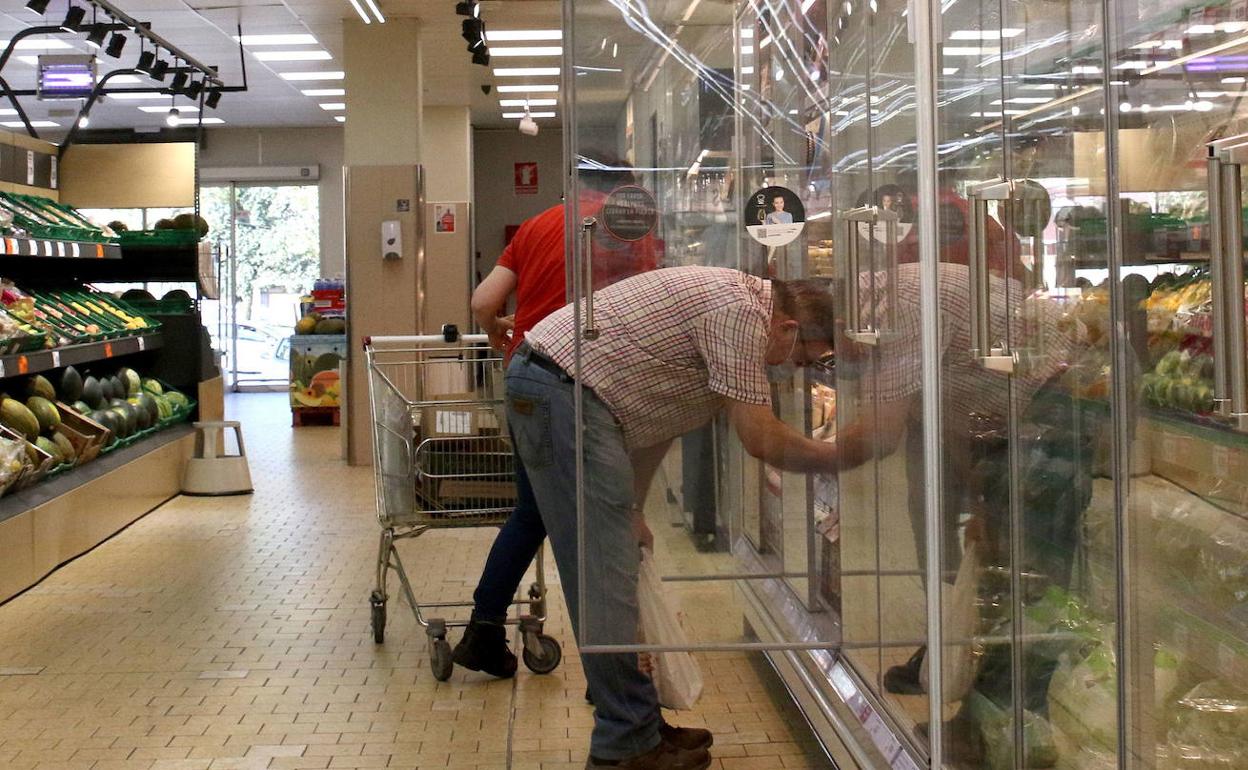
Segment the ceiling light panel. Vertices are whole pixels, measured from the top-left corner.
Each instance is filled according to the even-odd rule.
[[[312,34],[258,34],[254,35],[233,36],[235,40],[241,42],[246,47],[257,46],[309,45],[317,45],[318,41]]]
[[[323,50],[298,51],[283,50],[275,51],[253,51],[252,53],[258,61],[271,62],[325,61],[332,59],[332,55],[327,51]]]
[[[560,75],[560,68],[556,67],[519,67],[515,68],[495,68],[492,73],[497,77],[552,77]]]
[[[500,85],[495,88],[500,93],[555,93],[559,91],[559,86],[556,84],[538,84],[516,85]]]
[[[521,57],[554,57],[561,56],[563,49],[559,46],[519,46],[515,47],[491,47],[490,52],[492,56],[501,58],[508,57],[516,58]]]
[[[535,29],[533,30],[499,30],[487,31],[486,38],[488,42],[516,42],[539,41],[561,41],[563,36],[561,30],[555,29]]]
[[[334,116],[334,118],[337,122],[341,123],[345,123],[346,119],[346,117],[341,115],[336,115],[338,116]]]
[[[522,119],[527,116],[535,119],[542,118],[555,118],[557,113],[553,112],[532,112],[528,113],[522,112],[503,112],[502,117],[506,119]]]
[[[322,71],[318,72],[287,72],[279,73],[280,77],[288,81],[310,81],[333,80],[343,80],[345,76],[344,71]]]
[[[977,40],[992,41],[1012,38],[1022,34],[1023,30],[1019,28],[1005,28],[998,30],[957,30],[950,35],[950,39],[955,40]]]
[[[158,106],[145,105],[137,107],[142,112],[167,114],[171,108],[164,106]],[[194,106],[187,106],[179,105],[175,108],[181,113],[193,113],[198,111],[198,107]]]
[[[32,128],[52,128],[59,127],[60,124],[52,121],[44,120],[32,120],[30,124]],[[9,128],[25,128],[25,124],[20,121],[1,121],[0,125]]]
[[[502,99],[499,103],[501,107],[523,107],[527,105],[531,107],[542,107],[555,106],[557,103],[557,99]]]
[[[303,95],[311,97],[338,97],[345,96],[345,89],[341,88],[322,88],[320,89],[304,89],[301,91]]]
[[[15,50],[41,50],[45,49],[50,50],[66,50],[73,49],[73,46],[65,40],[53,38],[35,37],[29,37],[19,40],[15,46]],[[0,49],[7,48],[11,41],[9,40],[0,40]]]
[[[345,103],[339,102],[333,103],[318,103],[320,108],[327,111],[341,111],[345,110]]]
[[[109,100],[143,100],[168,99],[169,95],[155,92],[121,92],[117,93],[105,93],[105,98]]]
[[[174,125],[179,126],[194,126],[201,123],[204,125],[218,125],[226,123],[223,119],[218,117],[206,117],[200,120],[197,116],[184,119],[179,118],[174,121]]]

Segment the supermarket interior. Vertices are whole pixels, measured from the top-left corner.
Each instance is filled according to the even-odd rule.
[[[1248,0],[238,0],[0,0],[0,770],[303,768],[854,770],[1248,770],[1248,196]],[[593,406],[633,387],[654,414],[680,416],[686,392],[645,386],[645,368],[681,344],[644,313],[622,322],[629,283],[672,267],[711,286],[723,277],[819,289],[834,307],[832,351],[798,360],[811,332],[802,324],[780,362],[733,350],[768,391],[773,431],[837,458],[817,468],[748,439],[721,370],[723,338],[661,364],[702,384],[711,418],[621,471],[654,478],[633,503],[654,538],[653,555],[611,587],[588,581],[598,568]],[[453,661],[497,530],[523,502],[518,398],[476,302],[488,276],[517,275],[523,304],[527,274],[510,268],[541,214],[555,212],[544,247],[563,267],[567,360],[544,358],[574,393],[571,552],[545,550],[524,576],[505,633],[520,669],[501,680]],[[613,765],[593,755],[609,705],[589,695],[598,661],[643,654],[668,723],[712,731],[714,746]],[[636,582],[642,626],[598,610]],[[654,596],[664,633],[647,626]]]

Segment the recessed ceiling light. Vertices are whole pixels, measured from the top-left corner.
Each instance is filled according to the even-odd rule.
[[[169,99],[168,95],[156,92],[122,92],[118,93],[104,94],[105,98],[109,100],[140,100]]]
[[[528,76],[537,77],[545,77],[558,76],[560,73],[560,68],[556,67],[520,67],[516,68],[495,68],[492,73],[497,77],[524,77]]]
[[[558,103],[556,99],[502,99],[499,103],[501,107],[522,107],[527,105],[531,107],[554,106]]]
[[[18,41],[14,47],[17,50],[51,49],[66,50],[74,47],[64,40],[52,38],[38,37],[28,37]],[[10,40],[0,40],[0,49],[9,47]]]
[[[44,120],[32,120],[29,125],[33,128],[48,128],[59,127],[60,124],[52,121]],[[25,124],[20,121],[2,121],[0,125],[9,128],[25,128]]]
[[[337,122],[341,123],[345,123],[346,119],[346,117],[342,115],[337,115],[333,117]]]
[[[137,108],[141,111],[151,113],[169,113],[169,108],[162,106],[158,106],[142,105]],[[181,113],[191,113],[199,111],[197,106],[185,106],[179,105],[176,109]]]
[[[532,112],[528,113],[522,112],[506,112],[502,114],[502,117],[506,119],[522,119],[527,115],[532,118],[555,118],[557,113],[553,112]]]
[[[280,77],[289,81],[307,81],[330,80],[343,80],[346,74],[342,71],[320,71],[318,72],[289,72],[279,73]]]
[[[333,59],[329,51],[321,50],[297,51],[279,50],[277,51],[252,51],[258,61],[273,62],[321,61]]]
[[[318,106],[327,111],[341,111],[345,110],[345,103],[339,102],[334,103],[320,103]]]
[[[233,36],[235,40],[246,46],[287,45],[315,45],[319,43],[312,34],[258,34],[254,35]]]
[[[324,88],[322,89],[303,89],[301,93],[306,96],[313,97],[322,97],[345,96],[345,89],[339,88]]]
[[[495,88],[500,93],[552,93],[560,91],[558,84],[529,84],[527,85],[500,85]]]
[[[501,30],[487,31],[486,38],[488,42],[550,41],[562,40],[562,31],[557,29],[534,29],[532,30]]]
[[[140,84],[144,81],[137,76],[129,74],[121,74],[110,77],[107,84],[112,85]]]
[[[218,117],[206,117],[201,120],[196,117],[190,117],[185,119],[179,118],[172,125],[181,126],[194,126],[201,123],[204,125],[218,125],[226,123],[223,119]]]
[[[531,57],[562,56],[563,48],[559,46],[520,46],[518,47],[493,47],[489,49],[492,56],[497,57]]]

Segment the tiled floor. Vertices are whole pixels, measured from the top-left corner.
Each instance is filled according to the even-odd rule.
[[[565,663],[551,676],[536,676],[523,669],[514,681],[498,681],[457,670],[449,683],[437,683],[430,674],[425,638],[404,606],[392,602],[386,644],[372,643],[367,598],[372,585],[377,533],[371,472],[340,463],[337,432],[329,428],[290,429],[283,395],[234,397],[229,409],[243,421],[256,493],[248,498],[178,498],[0,608],[0,766],[3,770],[322,768],[451,768],[559,770],[582,768],[592,719],[561,601],[556,600],[549,632],[565,642]],[[716,732],[713,769],[828,768],[800,717],[758,657],[721,653],[700,656],[708,687],[696,711],[668,715],[675,724],[706,725]],[[402,545],[403,557],[419,595],[443,598],[469,597],[493,531],[440,531]]]

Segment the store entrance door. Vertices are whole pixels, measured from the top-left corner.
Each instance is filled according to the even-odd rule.
[[[290,337],[300,316],[300,299],[320,276],[319,191],[315,184],[268,185],[232,184],[208,186],[201,188],[201,210],[217,240],[222,288],[216,323],[212,328],[214,347],[223,353],[223,366],[227,387],[233,390],[286,390],[289,386]]]

